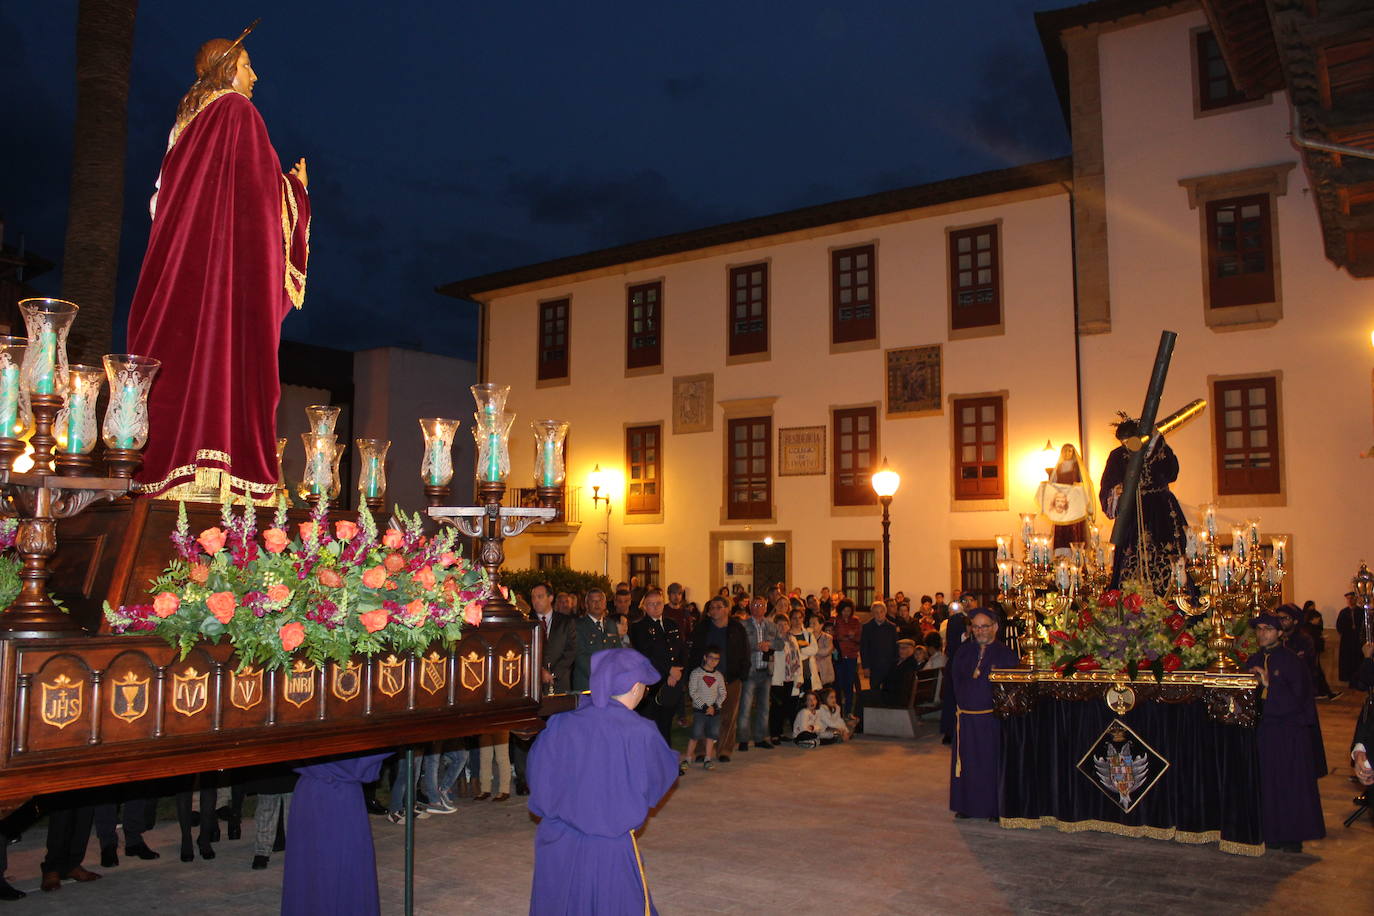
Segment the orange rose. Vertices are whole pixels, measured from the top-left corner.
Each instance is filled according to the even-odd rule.
[[[414,577],[425,589],[432,589],[436,587],[436,578],[431,566],[424,566],[415,572]]]
[[[336,538],[342,541],[351,541],[358,533],[358,526],[354,522],[347,520],[338,520],[335,524],[335,532]]]
[[[394,550],[400,548],[403,543],[403,533],[397,529],[388,528],[384,534],[383,539],[383,545],[388,548]]]
[[[289,542],[289,537],[286,532],[278,528],[273,527],[264,530],[262,533],[265,549],[272,554],[281,553],[287,546]]]
[[[226,532],[216,526],[203,531],[197,539],[198,542],[205,551],[212,556],[216,554],[223,549],[227,537]]]
[[[427,604],[421,600],[417,599],[408,603],[405,608],[408,617],[407,623],[413,627],[421,626],[424,623],[428,608]]]
[[[154,604],[154,613],[160,618],[165,618],[170,616],[178,610],[180,603],[179,599],[174,593],[164,591],[155,597]]]
[[[278,583],[273,585],[268,588],[267,593],[269,600],[279,603],[287,600],[290,595],[290,590],[286,585]]]
[[[301,622],[292,622],[282,626],[278,632],[284,650],[288,652],[293,651],[302,644],[305,638],[305,628]]]
[[[233,617],[236,607],[236,601],[232,593],[227,591],[213,593],[206,600],[207,607],[219,622],[227,625]]]
[[[401,571],[406,566],[406,561],[404,557],[396,553],[391,553],[384,559],[383,564],[387,572],[394,573]]]
[[[464,609],[464,619],[467,624],[475,626],[480,624],[482,617],[482,604],[476,600],[467,604]]]
[[[385,584],[386,578],[386,571],[380,566],[376,566],[365,571],[362,576],[362,582],[366,587],[375,589],[380,588]]]
[[[208,564],[196,563],[191,566],[188,571],[188,578],[193,582],[197,584],[204,585],[208,580],[210,570]]]
[[[321,568],[318,573],[318,578],[321,583],[327,587],[336,588],[342,587],[343,583],[342,577],[334,570],[327,568]]]
[[[443,568],[447,568],[453,565],[457,560],[456,555],[451,552],[444,552],[439,559],[439,565]]]
[[[298,523],[298,530],[299,536],[303,543],[313,539],[316,531],[316,524],[312,521]]]
[[[376,609],[359,615],[359,619],[368,633],[374,633],[386,627],[388,623],[388,612],[383,608]]]

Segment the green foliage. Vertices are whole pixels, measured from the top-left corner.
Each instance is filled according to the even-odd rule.
[[[21,563],[17,555],[11,551],[6,551],[0,558],[0,609],[8,608],[18,595],[21,588],[21,581],[18,575]]]
[[[561,567],[549,570],[528,569],[502,570],[500,583],[527,602],[530,590],[538,583],[548,581],[556,591],[566,591],[571,593],[584,594],[592,588],[599,588],[606,592],[609,605],[612,593],[612,583],[606,576],[593,572],[575,570]]]

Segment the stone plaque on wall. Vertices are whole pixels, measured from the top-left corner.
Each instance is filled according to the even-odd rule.
[[[886,417],[899,418],[938,415],[942,410],[942,370],[941,345],[933,345],[892,349],[886,350],[886,384],[887,398]]]
[[[703,432],[711,432],[713,428],[714,378],[713,373],[673,377],[673,434],[683,434]]]
[[[823,475],[826,471],[825,438],[826,426],[778,428],[778,476],[790,476]]]

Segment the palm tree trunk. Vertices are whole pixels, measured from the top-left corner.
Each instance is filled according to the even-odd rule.
[[[63,297],[78,303],[82,310],[72,329],[68,350],[72,361],[99,365],[100,357],[108,351],[111,337],[121,229],[127,125],[126,112],[137,0],[80,0],[76,41],[76,106],[68,224],[63,257]]]

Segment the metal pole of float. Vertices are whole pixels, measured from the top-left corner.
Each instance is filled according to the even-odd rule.
[[[407,747],[405,760],[406,766],[406,779],[403,800],[406,807],[405,826],[404,884],[404,916],[413,916],[414,840],[415,818],[415,773],[414,746]]]
[[[1154,431],[1155,422],[1177,336],[1174,331],[1162,331],[1145,399],[1138,422],[1137,437],[1147,445]],[[1120,552],[1124,540],[1136,524],[1136,495],[1149,448],[1141,447],[1131,453],[1124,479],[1112,536],[1112,542]]]

